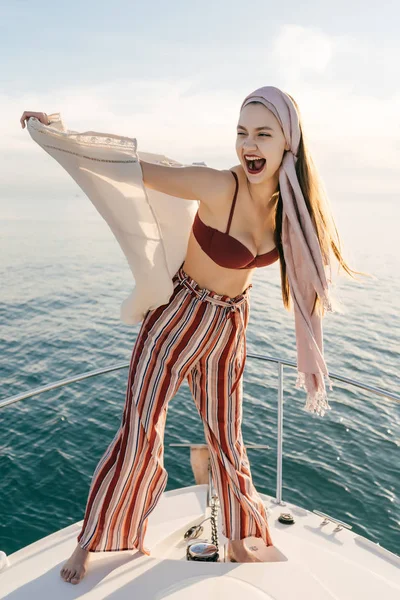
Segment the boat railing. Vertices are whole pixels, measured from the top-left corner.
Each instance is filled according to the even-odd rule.
[[[282,470],[283,448],[283,418],[284,396],[284,366],[294,369],[298,368],[295,362],[280,358],[252,353],[247,353],[247,359],[253,359],[268,362],[275,363],[277,367],[278,382],[277,389],[277,455],[276,478],[276,504],[285,504],[282,500]],[[50,383],[46,385],[0,400],[0,409],[25,399],[93,377],[120,370],[125,368],[129,368],[129,363],[122,363],[110,367],[98,369]],[[330,371],[329,376],[331,380],[335,380],[350,385],[396,402],[400,404],[400,396],[394,393],[375,386],[364,383],[352,378],[346,377]],[[254,446],[250,444],[247,448],[251,448]],[[254,447],[262,447],[255,444]]]

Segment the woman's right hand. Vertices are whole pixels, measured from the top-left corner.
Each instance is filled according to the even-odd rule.
[[[36,117],[39,121],[45,125],[49,125],[49,121],[48,117],[46,113],[40,112],[24,111],[20,120],[20,121],[22,128],[25,128],[25,121],[26,121],[31,117]]]

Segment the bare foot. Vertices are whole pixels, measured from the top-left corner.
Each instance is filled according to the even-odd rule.
[[[71,556],[63,566],[60,572],[61,577],[67,582],[74,584],[79,583],[83,578],[86,573],[86,569],[85,566],[89,557],[89,551],[82,548],[78,544]]]
[[[257,550],[260,546],[255,545],[248,547],[244,544],[244,540],[229,540],[227,546],[227,556],[229,561],[238,562],[263,562],[250,550]],[[261,539],[257,544],[265,544]]]

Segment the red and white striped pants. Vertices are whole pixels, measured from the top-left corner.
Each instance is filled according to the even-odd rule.
[[[250,467],[241,432],[243,372],[246,358],[246,330],[249,318],[250,303],[249,298],[250,284],[243,293],[233,298],[200,287],[181,267],[173,278],[174,290],[168,303],[146,313],[134,346],[130,364],[125,404],[120,428],[95,469],[92,479],[82,528],[77,539],[81,547],[93,552],[137,549],[150,556],[150,550],[144,547],[144,539],[148,523],[148,516],[155,507],[166,486],[168,474],[164,466],[164,448],[163,443],[168,404],[186,377],[204,427],[205,437],[208,445],[213,479],[219,498],[221,508],[222,532],[229,540],[242,539],[250,536],[261,537],[267,546],[273,545],[268,526],[266,509],[252,482]]]

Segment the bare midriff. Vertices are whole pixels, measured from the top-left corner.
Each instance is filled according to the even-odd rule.
[[[234,269],[222,267],[213,261],[202,249],[191,230],[188,243],[187,252],[182,269],[202,287],[233,298],[241,293],[250,285],[255,268],[243,269]],[[209,199],[207,206],[200,201],[199,216],[211,226],[225,232],[232,199],[232,187],[227,182],[227,189],[226,198],[220,199]],[[245,195],[238,196],[236,209],[239,213],[236,217],[236,222],[230,232],[233,235],[248,247],[251,252],[255,251],[255,242],[249,235],[236,233],[238,220],[244,224],[243,228],[250,231],[254,229],[254,224],[258,222],[258,230],[260,221],[256,214],[251,215],[252,210],[250,200]],[[259,251],[259,255],[274,247],[273,231],[270,226],[266,228],[262,245]],[[240,164],[234,168],[240,179],[242,191],[243,189],[243,177],[246,177]],[[210,211],[210,206],[215,207],[215,211]],[[251,217],[246,219],[246,211]]]
[[[218,294],[227,295],[233,298],[242,293],[251,282],[254,269],[229,269],[222,267],[217,264],[204,252],[191,231],[189,239],[186,257],[183,266],[184,271],[198,283],[201,287],[214,291]]]

